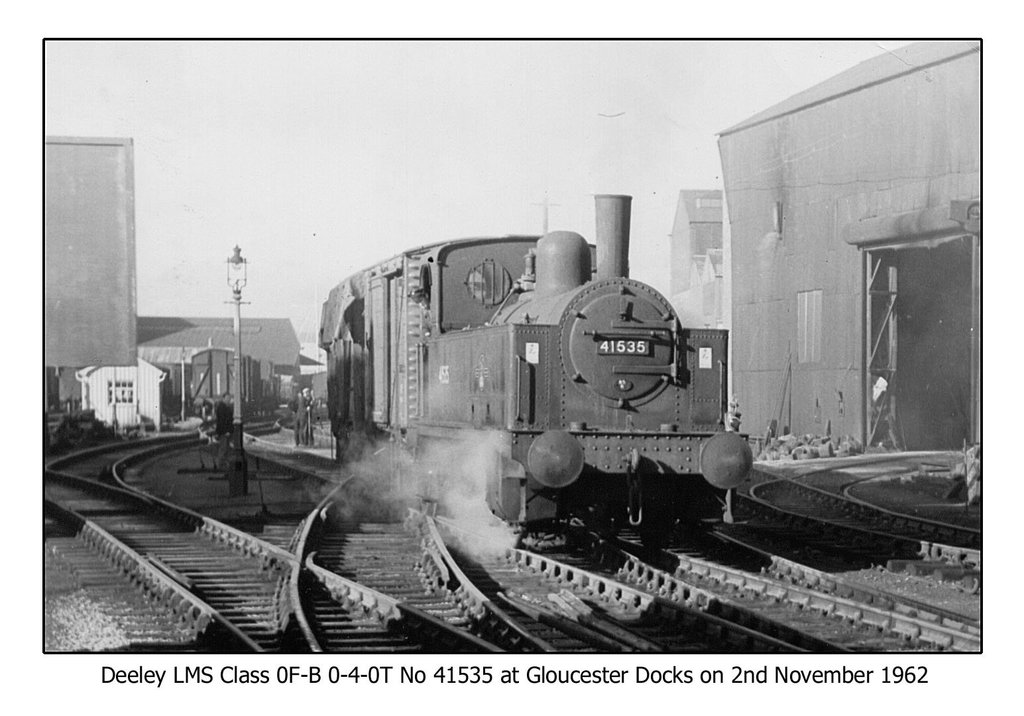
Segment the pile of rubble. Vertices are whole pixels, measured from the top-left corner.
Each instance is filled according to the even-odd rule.
[[[852,436],[818,436],[811,434],[800,436],[787,434],[776,438],[770,438],[766,440],[763,448],[756,459],[762,461],[798,460],[849,456],[864,453],[864,448],[862,442]]]
[[[952,485],[946,496],[947,499],[962,499],[966,497],[967,505],[978,505],[981,501],[981,446],[978,444],[964,450],[963,457],[951,470]]]

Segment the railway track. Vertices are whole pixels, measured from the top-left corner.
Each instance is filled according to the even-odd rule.
[[[301,581],[302,606],[305,617],[316,637],[317,651],[392,651],[485,652],[502,650],[476,635],[471,628],[473,621],[464,614],[458,602],[444,584],[445,570],[426,556],[419,536],[407,530],[401,522],[354,522],[334,520],[331,516],[343,494],[335,494],[312,514],[296,549],[303,558],[306,573]],[[340,610],[358,604],[367,618],[356,622]]]
[[[662,653],[789,652],[806,650],[806,646],[787,643],[775,636],[687,605],[672,602],[634,587],[609,568],[604,555],[577,549],[536,551],[509,548],[503,555],[475,557],[456,548],[457,560],[491,600],[503,602],[512,610],[529,617],[542,626],[555,629],[582,642],[585,648],[568,648],[563,643],[557,650],[607,651]],[[455,543],[472,541],[472,536],[449,520],[438,518],[438,523]]]
[[[417,633],[421,645],[416,650],[489,652],[498,651],[545,651],[508,616],[484,604],[480,594],[453,562],[438,534],[417,520],[400,520],[394,510],[366,504],[363,485],[345,485],[327,497],[308,519],[296,549],[306,568],[305,574],[344,603],[359,603],[376,614],[379,621]],[[305,603],[310,627],[325,650],[345,650],[347,623],[338,620],[331,605],[314,600]],[[363,507],[354,510],[346,503],[354,497]],[[396,648],[405,651],[410,647],[400,642]]]
[[[44,491],[47,501],[106,533],[124,547],[123,553],[139,565],[147,564],[163,574],[244,635],[246,646],[255,651],[280,651],[285,644],[285,633],[290,612],[286,592],[290,569],[287,553],[203,517],[122,489],[47,470],[45,474]]]
[[[838,524],[865,529],[881,534],[903,538],[919,542],[923,541],[934,542],[962,548],[967,555],[973,550],[980,550],[981,538],[980,530],[894,512],[851,498],[846,493],[839,495],[826,490],[796,482],[790,479],[774,479],[754,485],[749,489],[748,498],[758,502],[771,505],[783,511],[815,517]]]
[[[880,567],[873,568],[883,586],[871,586],[857,579],[862,562],[857,558],[845,562],[838,555],[828,558],[828,569],[821,569],[776,553],[773,549],[783,540],[777,538],[765,541],[758,532],[745,531],[742,525],[718,524],[705,540],[699,542],[696,552],[691,544],[688,554],[702,554],[713,561],[748,571],[768,574],[780,579],[821,591],[833,593],[887,609],[896,610],[941,622],[964,624],[972,632],[980,634],[980,625],[977,619],[965,610],[948,609],[900,592],[898,580],[886,580],[887,570]]]
[[[111,538],[133,570],[155,571],[200,605],[207,619],[223,623],[241,639],[233,648],[215,647],[217,651],[236,650],[302,652],[323,650],[322,644],[313,636],[307,611],[314,614],[317,624],[331,622],[334,633],[348,633],[327,643],[332,650],[357,652],[466,651],[466,637],[443,638],[448,627],[415,607],[401,604],[310,564],[303,568],[295,554],[307,532],[305,520],[260,521],[249,526],[267,539],[259,539],[234,528],[127,487],[121,478],[128,464],[152,459],[154,454],[189,444],[187,439],[172,445],[111,446],[86,453],[79,462],[71,456],[59,466],[73,465],[88,477],[47,470],[45,491],[53,510],[72,515],[77,524],[63,529],[70,533],[111,530]],[[154,623],[168,622],[168,613],[158,610],[152,615]],[[489,644],[478,640],[469,650],[494,650]],[[111,462],[118,453],[128,452],[130,457]]]
[[[106,532],[47,500],[44,504],[44,529],[46,544],[44,559],[48,590],[60,595],[47,604],[47,620],[56,650],[100,650],[185,651],[248,650],[251,646],[244,637],[210,607]]]
[[[973,620],[865,587],[859,587],[789,561],[775,559],[763,574],[734,567],[678,547],[653,556],[635,540],[602,541],[589,534],[580,536],[590,547],[607,555],[606,559],[621,563],[619,573],[628,581],[674,601],[692,604],[741,623],[764,619],[784,626],[779,638],[788,639],[787,634],[816,638],[832,650],[881,652],[910,651],[980,651],[980,626]]]
[[[307,534],[299,548],[309,573],[317,576],[322,586],[347,601],[373,605],[377,611],[394,614],[393,619],[406,619],[406,612],[429,616],[435,624],[457,629],[470,637],[465,646],[481,651],[606,653],[611,652],[681,653],[692,652],[787,652],[801,649],[747,627],[643,593],[599,570],[601,566],[576,554],[555,556],[514,549],[483,559],[466,546],[473,537],[453,522],[412,510],[406,523],[352,520],[341,490],[308,520]],[[333,615],[315,602],[308,611],[311,629],[325,645],[340,640]],[[447,632],[432,637],[433,643],[453,637]],[[356,629],[342,621],[341,635]],[[332,510],[349,517],[331,519]],[[443,652],[452,650],[452,644],[443,644]]]
[[[345,505],[347,487],[363,498],[366,490],[345,482],[302,519],[263,520],[248,526],[259,538],[150,496],[100,483],[116,481],[125,464],[111,465],[115,449],[89,451],[75,469],[79,476],[46,470],[48,544],[55,560],[67,562],[84,583],[107,584],[128,581],[141,593],[164,590],[171,606],[129,613],[137,627],[135,637],[113,648],[171,650],[329,651],[354,653],[465,652],[722,652],[979,650],[980,626],[953,614],[838,579],[825,572],[767,555],[764,575],[692,555],[665,553],[655,561],[630,542],[615,545],[574,532],[571,542],[554,551],[509,550],[483,558],[467,548],[467,533],[452,522],[413,511],[405,522],[377,506],[362,514]],[[140,586],[134,572],[154,575],[162,587]],[[103,533],[114,547],[95,548],[92,533]],[[104,549],[117,553],[119,562],[96,558]],[[148,459],[134,444],[131,460]],[[181,621],[179,603],[196,622]],[[157,450],[180,448],[169,440]]]
[[[718,524],[705,536],[692,535],[687,538],[686,545],[675,550],[743,571],[768,574],[780,579],[821,591],[833,593],[887,609],[900,610],[926,618],[968,625],[970,631],[980,634],[980,625],[975,610],[966,602],[955,609],[942,606],[941,601],[961,602],[965,600],[950,598],[954,595],[963,595],[952,586],[936,587],[932,581],[919,580],[910,583],[906,578],[896,578],[890,570],[865,560],[859,555],[845,556],[837,544],[833,544],[829,553],[824,555],[808,548],[803,535],[787,534],[785,528],[777,527],[768,533],[742,524]],[[918,599],[914,591],[927,593],[933,600]],[[815,565],[803,558],[794,558],[794,553],[811,557]],[[868,576],[874,584],[867,583]]]
[[[777,545],[780,550],[786,545],[793,552],[827,565],[829,558],[865,566],[885,564],[895,571],[906,571],[958,583],[973,594],[981,589],[981,530],[886,510],[850,497],[849,489],[863,480],[854,481],[837,492],[802,484],[792,479],[761,476],[760,480],[735,496],[734,507],[738,523],[722,530],[723,535],[737,540]]]
[[[979,621],[962,612],[945,608],[885,589],[875,588],[853,580],[811,568],[778,556],[772,556],[770,565],[765,572],[778,579],[866,604],[939,625],[980,638],[981,626]]]

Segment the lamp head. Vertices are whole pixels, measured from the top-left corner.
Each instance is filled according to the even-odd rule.
[[[233,255],[227,259],[227,284],[237,293],[247,284],[247,260],[241,256],[240,246],[236,245],[233,250]]]

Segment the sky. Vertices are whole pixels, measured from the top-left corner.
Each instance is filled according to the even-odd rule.
[[[224,263],[237,243],[249,262],[246,315],[290,318],[303,341],[315,339],[320,306],[329,290],[346,276],[410,247],[452,238],[541,232],[545,199],[549,204],[549,229],[574,230],[593,241],[595,192],[633,195],[631,275],[668,292],[668,239],[680,189],[722,188],[716,133],[855,64],[908,43],[866,41],[49,41],[45,47],[44,123],[47,136],[130,137],[134,142],[138,315],[231,316]]]

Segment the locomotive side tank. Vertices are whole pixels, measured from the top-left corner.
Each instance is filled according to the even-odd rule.
[[[322,308],[319,340],[328,357],[328,407],[339,458],[352,457],[363,441],[384,436],[414,449],[418,422],[431,411],[426,372],[432,367],[426,346],[432,336],[461,333],[484,325],[512,289],[514,278],[524,273],[525,254],[536,245],[537,236],[476,237],[415,247],[343,279],[330,293]],[[466,430],[465,420],[459,420],[459,429]]]

